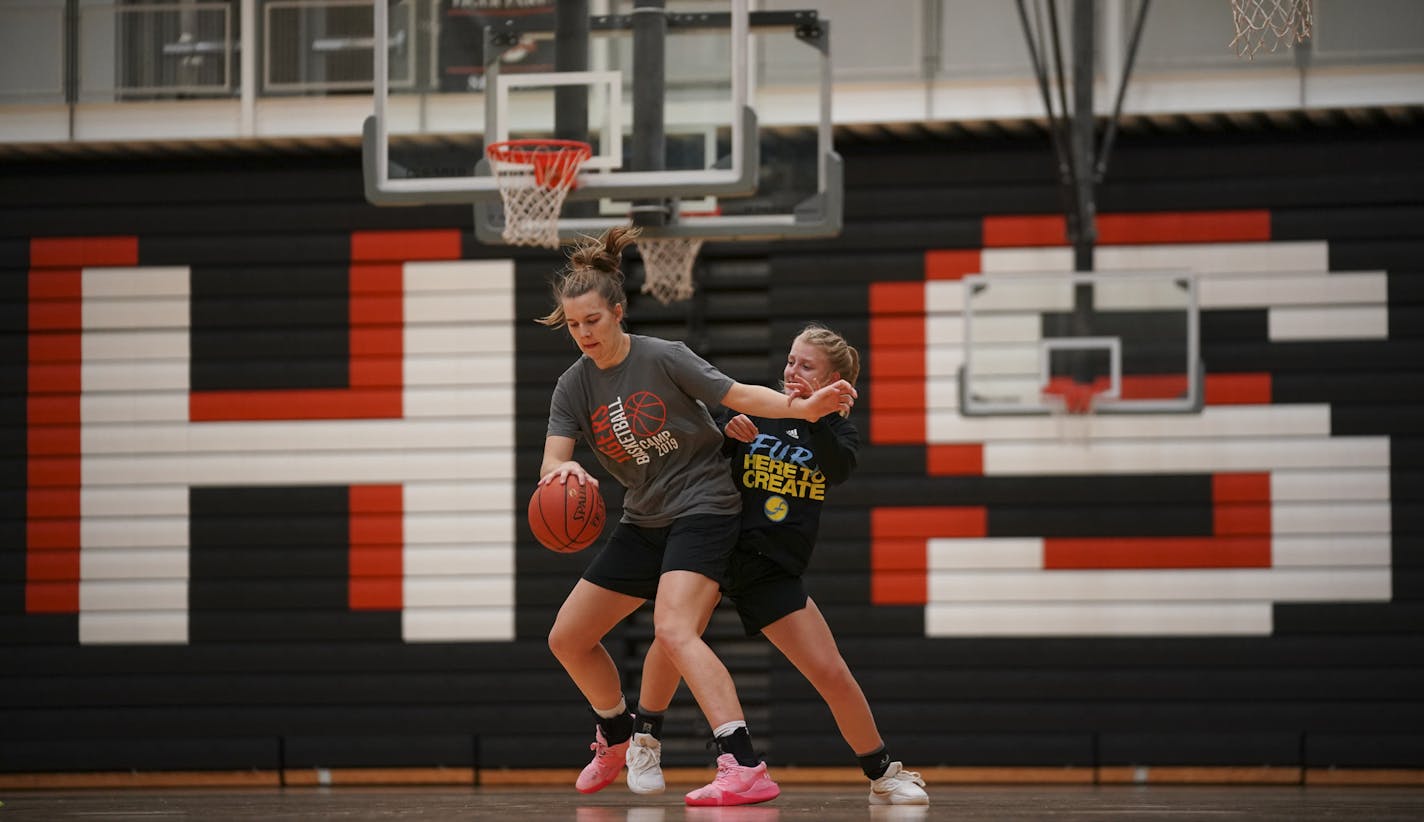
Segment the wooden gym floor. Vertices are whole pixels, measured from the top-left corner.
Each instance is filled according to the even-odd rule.
[[[637,797],[617,787],[586,797],[569,788],[521,787],[172,789],[4,791],[0,796],[0,822],[84,820],[438,820],[448,819],[523,822],[867,822],[965,822],[969,820],[1260,820],[1286,822],[1317,820],[1424,820],[1424,790],[1406,787],[1158,786],[930,786],[930,807],[868,807],[865,790],[858,786],[790,785],[773,803],[735,808],[687,808],[675,788],[658,797]]]

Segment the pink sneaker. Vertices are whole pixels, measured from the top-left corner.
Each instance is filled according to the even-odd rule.
[[[598,792],[615,781],[624,766],[630,739],[615,745],[608,745],[601,729],[596,727],[596,741],[589,746],[595,752],[593,760],[581,771],[576,783],[576,788],[579,792],[587,794]]]
[[[691,806],[724,806],[753,804],[768,801],[777,797],[780,793],[778,785],[770,779],[764,762],[754,767],[740,766],[732,754],[722,754],[717,759],[717,775],[713,782],[686,795],[685,802]]]

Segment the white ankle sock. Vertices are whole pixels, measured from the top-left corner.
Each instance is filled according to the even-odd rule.
[[[599,716],[606,719],[612,718],[620,715],[626,712],[626,699],[620,698],[619,702],[615,707],[608,709],[601,709],[593,708],[594,712]]]

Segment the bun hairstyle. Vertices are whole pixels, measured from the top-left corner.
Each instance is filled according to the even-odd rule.
[[[607,230],[599,237],[586,237],[570,252],[568,265],[553,278],[552,287],[555,307],[551,313],[537,319],[541,324],[551,327],[562,327],[566,322],[563,306],[564,300],[595,292],[602,296],[610,307],[622,306],[626,315],[627,305],[621,261],[623,251],[636,240],[641,230],[631,226],[619,226]]]
[[[832,370],[839,373],[841,378],[854,385],[858,377],[860,368],[860,360],[858,352],[839,334],[823,326],[814,323],[808,325],[798,334],[797,338],[822,350],[826,355]]]

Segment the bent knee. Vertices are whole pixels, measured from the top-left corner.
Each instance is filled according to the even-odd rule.
[[[555,657],[562,658],[578,654],[592,647],[596,642],[579,631],[556,623],[548,635],[548,647]]]
[[[669,620],[662,622],[655,622],[654,631],[656,641],[661,644],[665,652],[674,657],[678,656],[682,650],[692,644],[701,642],[700,636],[694,627],[682,621]]]
[[[830,688],[839,690],[859,687],[852,673],[842,657],[837,654],[829,658],[817,660],[806,668],[803,675],[823,689]]]

